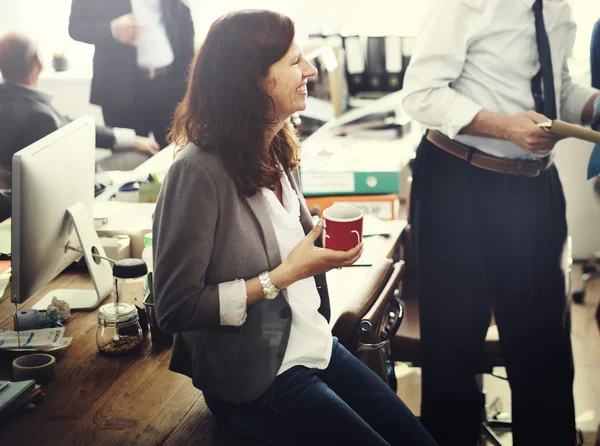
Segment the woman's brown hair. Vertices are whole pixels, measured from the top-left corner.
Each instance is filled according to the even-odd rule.
[[[261,82],[267,75],[270,67],[287,53],[295,36],[295,26],[290,18],[275,12],[263,10],[242,10],[223,15],[213,23],[202,46],[195,57],[191,70],[186,95],[176,110],[170,137],[180,148],[192,142],[207,149],[217,151],[223,158],[241,193],[251,197],[262,187],[273,188],[280,177],[278,162],[285,168],[292,169],[298,165],[298,139],[292,125],[288,121],[273,139],[267,151],[265,151],[267,128],[277,122],[274,101],[261,87]]]

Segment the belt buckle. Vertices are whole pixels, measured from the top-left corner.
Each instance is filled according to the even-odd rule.
[[[156,70],[153,68],[151,68],[147,71],[149,71],[148,76],[149,80],[153,80],[155,78],[156,74]]]

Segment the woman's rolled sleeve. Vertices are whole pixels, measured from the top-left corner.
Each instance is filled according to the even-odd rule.
[[[220,307],[220,324],[226,326],[240,326],[247,320],[247,293],[245,280],[240,279],[232,281],[220,283],[218,287]]]

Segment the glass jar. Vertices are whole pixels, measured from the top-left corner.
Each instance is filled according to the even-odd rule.
[[[143,307],[143,302],[145,291],[146,276],[148,271],[146,264],[143,260],[135,258],[128,258],[117,261],[113,266],[115,300],[118,302],[130,303],[140,308]]]
[[[142,331],[139,321],[137,308],[132,304],[128,303],[114,302],[102,306],[99,310],[98,315],[98,325],[96,335],[96,341],[99,351],[103,353],[114,355],[129,353],[138,350],[141,344],[143,338]]]
[[[144,261],[136,258],[128,258],[117,261],[113,266],[114,287],[115,299],[117,303],[128,303],[133,305],[137,308],[139,320],[144,334],[148,332],[148,322],[143,302],[146,291],[146,279],[148,271]]]

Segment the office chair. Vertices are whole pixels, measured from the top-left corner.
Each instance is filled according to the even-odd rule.
[[[361,287],[349,301],[334,325],[332,332],[345,347],[379,376],[395,391],[396,387],[396,380],[393,363],[390,359],[390,343],[402,323],[403,311],[398,298],[399,294],[398,287],[404,276],[404,261],[394,263],[389,259],[383,259],[378,263],[374,264],[370,274]]]
[[[406,264],[401,293],[401,305],[405,311],[402,324],[390,343],[391,349],[391,360],[409,363],[413,366],[420,367],[420,335],[419,304],[416,292],[416,276],[415,272],[416,260],[409,227],[408,225],[401,235],[402,257]],[[500,399],[496,398],[485,407],[482,415],[481,432],[482,437],[496,446],[503,446],[494,430],[510,430],[512,425],[510,418],[507,414],[502,412]],[[499,338],[497,330],[488,330],[484,344],[482,362],[477,373],[477,383],[483,394],[483,374],[486,373],[501,379],[507,380],[493,373],[494,367],[504,366],[501,354]],[[584,444],[581,432],[577,431],[578,445]],[[570,276],[567,285],[567,291],[570,287]],[[571,262],[569,259],[569,277],[570,275]],[[491,326],[495,325],[492,318]]]

